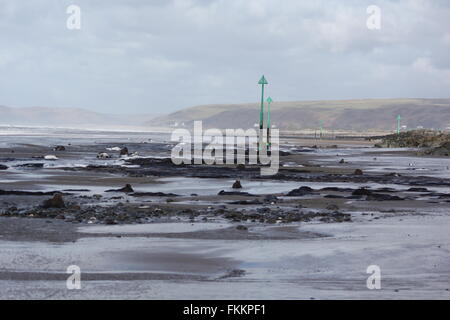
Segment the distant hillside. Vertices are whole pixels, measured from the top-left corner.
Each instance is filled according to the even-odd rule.
[[[272,123],[282,130],[313,129],[318,127],[321,120],[325,128],[339,130],[353,130],[362,131],[370,129],[377,130],[394,130],[396,126],[396,117],[400,114],[402,118],[401,124],[411,128],[421,127],[426,128],[445,128],[450,126],[450,99],[366,99],[362,100],[316,101],[288,102],[278,102],[274,101],[271,105],[271,115]],[[252,128],[259,120],[259,104],[253,102],[252,104],[214,105],[207,105],[188,108],[151,120],[147,125],[160,126],[169,126],[182,125],[190,127],[195,120],[202,120],[204,127],[217,128]]]
[[[0,125],[14,125],[37,126],[62,127],[91,128],[97,128],[101,129],[112,128],[120,128],[143,127],[145,123],[154,117],[148,114],[140,115],[114,115],[99,113],[79,108],[64,108],[36,107],[16,108],[0,106]]]

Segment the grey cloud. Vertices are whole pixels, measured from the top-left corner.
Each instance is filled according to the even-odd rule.
[[[75,1],[39,0],[28,3],[11,0],[1,0],[0,5],[0,88],[1,104],[15,106],[75,106],[116,113],[129,112],[162,113],[197,104],[257,101],[258,95],[257,79],[264,72],[270,83],[268,90],[275,100],[327,99],[379,97],[445,97],[450,79],[448,50],[450,46],[450,7],[447,1],[423,1],[419,0],[377,1],[382,10],[382,30],[372,32],[366,28],[366,8],[374,1],[360,1],[236,0],[110,1],[106,2],[82,0]],[[66,30],[66,7],[70,4],[80,5],[82,12],[82,29],[77,31]]]

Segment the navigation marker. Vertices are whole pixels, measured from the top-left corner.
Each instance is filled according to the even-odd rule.
[[[269,96],[266,101],[267,101],[268,105],[267,122],[267,145],[270,151],[271,144],[270,139],[271,122],[270,117],[270,105],[273,101],[271,97]]]
[[[262,85],[261,101],[260,120],[260,129],[259,146],[259,150],[261,150],[261,146],[263,145],[263,132],[264,112],[264,85],[268,84],[267,80],[265,79],[264,74],[259,81],[258,84]]]
[[[323,131],[323,120],[320,120],[319,124],[320,126],[320,139],[322,139]]]

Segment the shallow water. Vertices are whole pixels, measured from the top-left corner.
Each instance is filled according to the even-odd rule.
[[[132,142],[139,143],[144,141],[149,143],[149,140],[161,142],[170,140],[170,133],[146,132],[95,130],[84,130],[64,128],[30,127],[20,127],[0,126],[0,147],[10,147],[21,144],[34,144],[39,146],[66,145],[70,142],[72,145],[81,144],[89,144],[95,141],[98,143],[109,143]]]
[[[447,230],[449,215],[421,217],[417,216],[384,219],[369,223],[311,224],[302,225],[301,229],[330,234],[330,237],[298,240],[237,240],[230,241],[152,238],[86,238],[73,243],[54,245],[46,243],[12,242],[0,241],[0,269],[4,271],[51,272],[64,273],[68,265],[76,264],[81,268],[83,289],[73,293],[78,296],[96,298],[111,297],[174,298],[180,299],[195,298],[222,299],[226,298],[243,299],[250,297],[263,299],[336,298],[347,299],[370,298],[450,298],[450,293],[445,290],[450,282],[448,246],[450,239]],[[83,281],[83,272],[118,273],[148,272],[194,274],[205,275],[211,280],[206,282],[189,280],[138,281],[139,287],[125,281]],[[66,297],[69,293],[65,288],[65,281],[47,281],[35,282],[1,281],[0,298],[15,292],[16,297],[31,291],[34,297],[42,295],[50,288],[54,297]],[[366,288],[367,267],[374,264],[382,269],[382,290],[372,291]],[[231,269],[246,270],[241,277],[221,279]]]
[[[389,173],[394,172],[402,174],[415,175],[446,178],[450,178],[450,159],[442,157],[406,156],[398,156],[392,153],[399,151],[417,151],[417,149],[403,148],[375,148],[350,148],[346,149],[321,149],[313,154],[317,155],[317,159],[311,162],[336,168],[343,167],[359,168],[366,172],[381,173]],[[340,159],[343,159],[348,163],[344,164],[339,164]],[[388,155],[380,155],[381,151]]]
[[[123,225],[101,226],[90,226],[82,227],[78,228],[79,231],[85,233],[98,233],[102,234],[107,233],[133,234],[154,233],[170,233],[191,232],[203,230],[209,230],[222,229],[230,226],[232,224],[226,223],[193,223],[176,222],[172,223],[156,223],[132,225]]]

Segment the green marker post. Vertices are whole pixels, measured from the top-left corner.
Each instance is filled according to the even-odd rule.
[[[319,124],[320,126],[320,139],[322,139],[323,133],[323,120],[320,120]]]
[[[269,96],[267,100],[266,100],[268,104],[267,122],[267,145],[270,151],[271,144],[270,137],[271,124],[270,115],[270,105],[273,101],[271,97]]]
[[[264,74],[259,81],[258,84],[262,85],[261,101],[260,120],[260,134],[258,147],[259,151],[263,145],[263,132],[264,112],[264,85],[268,84],[267,80],[265,79]]]
[[[399,114],[397,117],[397,133],[399,136],[400,132],[400,125],[401,117]]]

